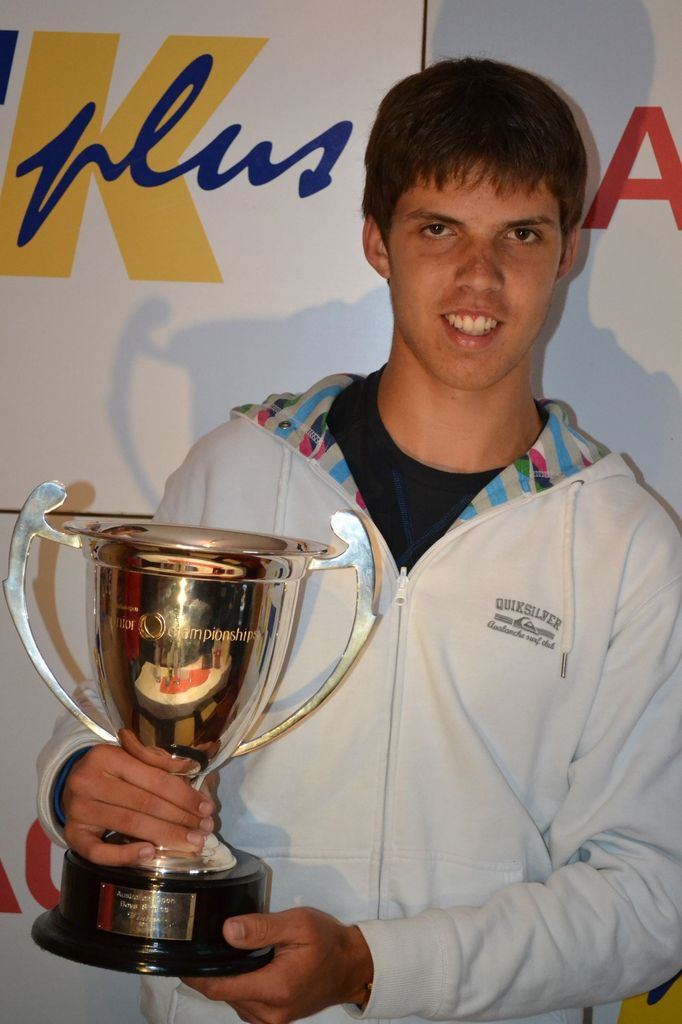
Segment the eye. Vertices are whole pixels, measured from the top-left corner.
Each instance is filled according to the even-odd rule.
[[[509,237],[516,241],[526,244],[532,243],[540,239],[537,231],[529,227],[520,226],[512,229],[509,233]]]
[[[435,222],[426,225],[422,228],[422,232],[428,237],[437,238],[443,237],[449,234],[450,230],[448,226],[439,222]]]

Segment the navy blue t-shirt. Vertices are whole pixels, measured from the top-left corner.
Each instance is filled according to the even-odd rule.
[[[377,399],[381,369],[364,378],[353,381],[335,400],[328,415],[328,427],[340,446],[372,519],[384,537],[399,567],[404,566],[409,571],[419,558],[449,527],[473,499],[501,470],[494,469],[473,473],[448,472],[425,465],[405,454],[392,440],[379,415]]]

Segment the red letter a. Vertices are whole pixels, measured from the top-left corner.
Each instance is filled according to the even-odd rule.
[[[0,861],[0,913],[21,913],[21,909],[12,888],[6,872]]]
[[[32,896],[44,909],[51,909],[59,902],[59,892],[53,884],[50,877],[51,857],[51,845],[49,840],[38,820],[34,820],[28,833],[26,843],[26,856],[25,863],[27,884]]]
[[[636,107],[627,125],[584,222],[583,227],[603,229],[608,227],[619,199],[666,200],[670,203],[678,229],[682,229],[682,164],[663,111],[661,107]],[[629,178],[629,174],[642,145],[645,135],[648,135],[661,174],[660,178],[647,179]]]

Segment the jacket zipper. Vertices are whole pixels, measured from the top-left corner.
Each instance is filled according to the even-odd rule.
[[[409,580],[406,567],[402,566],[400,570],[396,592],[394,598],[395,605],[405,605],[407,598],[407,588]]]
[[[386,853],[385,844],[392,817],[392,787],[389,781],[393,773],[393,762],[395,757],[396,731],[400,729],[397,719],[396,704],[402,702],[402,689],[404,683],[400,666],[403,658],[404,634],[403,620],[408,611],[403,607],[407,604],[407,592],[409,580],[406,566],[401,566],[396,589],[392,599],[393,603],[398,606],[398,619],[396,629],[396,641],[391,672],[392,678],[386,751],[386,769],[383,780],[382,793],[382,810],[379,839],[376,902],[376,917],[381,919],[384,906],[385,862]]]

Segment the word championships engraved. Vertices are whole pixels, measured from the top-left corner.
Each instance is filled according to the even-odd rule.
[[[138,629],[141,637],[146,640],[159,640],[166,636],[173,640],[212,641],[239,641],[248,643],[253,641],[257,635],[257,630],[238,627],[222,629],[218,627],[196,627],[174,623],[167,625],[164,616],[156,611],[142,614],[137,622],[134,617],[117,615],[115,619],[116,627],[120,630],[129,632]]]

